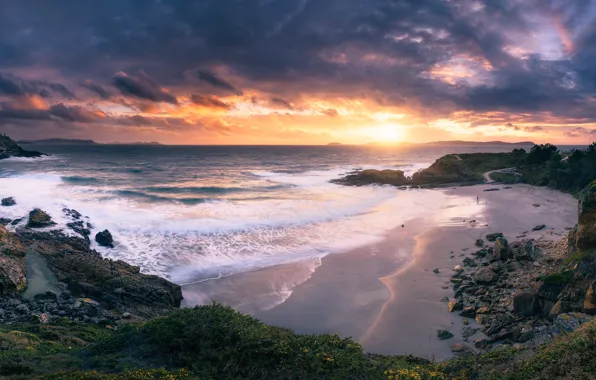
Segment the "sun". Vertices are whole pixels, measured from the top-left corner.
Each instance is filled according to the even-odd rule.
[[[381,142],[399,142],[403,140],[404,136],[404,130],[402,126],[394,124],[386,124],[376,127],[370,128],[366,130],[367,134],[371,137],[376,141]]]

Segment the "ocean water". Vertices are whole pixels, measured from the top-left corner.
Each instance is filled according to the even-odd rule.
[[[428,166],[438,157],[451,153],[507,151],[513,149],[506,146],[425,146],[393,148],[368,146],[139,146],[111,145],[74,146],[40,146],[30,147],[53,155],[39,159],[12,158],[0,161],[0,197],[15,196],[17,206],[0,208],[0,217],[21,218],[36,206],[44,209],[62,226],[70,220],[60,211],[66,207],[75,209],[88,217],[93,226],[93,234],[107,228],[113,233],[116,245],[113,250],[93,245],[106,257],[123,260],[140,267],[143,272],[163,276],[183,286],[284,264],[305,262],[312,273],[325,255],[342,252],[383,239],[386,232],[411,219],[439,208],[442,199],[428,196],[428,190],[400,190],[390,187],[347,187],[331,184],[330,180],[357,168],[400,169],[409,174]],[[289,297],[293,288],[309,278],[308,273],[279,286],[284,295],[262,308],[271,307]],[[209,301],[209,294],[189,299]]]

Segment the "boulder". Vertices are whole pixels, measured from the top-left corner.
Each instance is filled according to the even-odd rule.
[[[450,332],[446,330],[438,330],[437,335],[438,339],[440,340],[444,340],[452,338],[454,335]]]
[[[456,265],[453,269],[455,272],[460,273],[464,271],[464,268],[460,265]]]
[[[483,239],[477,239],[475,243],[476,246],[478,247],[482,247],[484,246],[484,242]]]
[[[9,232],[2,226],[0,226],[0,295],[4,295],[15,292],[19,292],[25,290],[27,285],[26,278],[27,269],[25,257],[26,253],[26,249],[15,235]]]
[[[477,270],[473,277],[475,282],[478,284],[491,284],[496,278],[496,274],[491,268],[487,267],[481,267],[481,268]]]
[[[578,206],[578,223],[577,230],[575,234],[575,246],[580,249],[584,249],[596,247],[596,180],[593,182],[580,192]]]
[[[16,205],[16,202],[14,198],[12,197],[6,197],[8,198],[3,198],[0,202],[2,206],[11,206]]]
[[[51,226],[57,224],[51,220],[53,219],[47,213],[40,209],[36,208],[29,213],[29,219],[26,227],[33,228],[42,228]]]
[[[535,226],[532,230],[535,231],[539,231],[547,227],[545,226],[547,225],[542,224],[540,225]]]
[[[511,247],[513,258],[519,261],[530,261],[535,259],[538,253],[537,248],[535,244],[531,239],[526,241],[511,243]]]
[[[539,307],[538,303],[534,294],[529,292],[517,292],[513,297],[513,308],[515,313],[522,316],[526,317],[530,317],[536,315],[539,311]]]
[[[596,314],[596,281],[593,281],[588,288],[586,296],[583,305],[583,309],[584,313],[591,314]]]
[[[0,225],[5,226],[11,223],[12,221],[12,219],[0,217]]]
[[[497,238],[503,237],[503,234],[501,233],[491,233],[486,235],[486,239],[490,242],[495,242]]]
[[[507,240],[505,238],[499,237],[498,237],[495,242],[494,248],[493,249],[493,253],[496,260],[499,260],[504,261],[511,258],[512,257],[512,253]]]
[[[114,247],[113,242],[113,238],[110,232],[106,228],[106,230],[96,233],[95,240],[99,245],[112,248]]]
[[[449,311],[452,312],[457,311],[463,309],[463,304],[461,301],[457,300],[453,300],[448,303],[448,305]]]

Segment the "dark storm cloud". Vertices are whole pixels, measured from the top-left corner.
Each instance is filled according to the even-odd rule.
[[[282,98],[276,97],[272,97],[269,102],[272,105],[281,108],[289,110],[294,110],[294,106],[292,106],[292,104],[286,100]]]
[[[232,84],[225,80],[217,76],[213,73],[208,71],[202,70],[197,70],[196,75],[199,80],[204,82],[216,88],[228,91],[236,95],[242,95],[242,91],[238,90]]]
[[[94,3],[92,9],[85,2],[66,0],[60,8],[50,2],[29,0],[0,3],[0,71],[9,72],[15,68],[49,67],[70,83],[78,83],[104,100],[112,99],[106,87],[114,72],[112,83],[123,95],[151,102],[178,103],[175,95],[188,97],[194,92],[207,93],[193,87],[198,84],[212,90],[209,94],[241,95],[250,88],[261,91],[290,105],[309,95],[370,98],[382,105],[404,107],[429,117],[448,117],[457,111],[537,114],[547,112],[556,118],[596,121],[596,112],[591,104],[596,95],[596,36],[595,9],[588,1],[494,0],[270,0],[264,1],[220,0],[155,2],[106,0]],[[43,86],[5,75],[0,78],[0,93],[10,96],[25,94],[72,96],[66,87],[60,88],[58,79]],[[456,59],[466,59],[481,67],[468,78],[447,81],[432,74],[434,68]],[[567,56],[547,57],[538,53],[556,50],[556,42],[554,18],[574,41]],[[550,28],[549,41],[532,40],[542,27]],[[535,55],[517,55],[511,52],[522,45],[521,51],[537,51]],[[137,76],[126,75],[146,69],[154,79],[141,72]],[[193,72],[192,81],[184,74]],[[330,116],[338,113],[320,111]],[[281,107],[281,102],[268,101]]]
[[[75,95],[65,86],[61,84],[38,80],[29,80],[13,75],[14,74],[0,72],[0,95],[2,94],[10,96],[33,95],[38,95],[44,97],[49,97],[53,95],[57,95],[71,99],[75,98]]]
[[[163,89],[150,77],[142,70],[135,76],[130,76],[123,72],[117,72],[112,78],[114,86],[120,90],[123,95],[133,96],[139,98],[149,100],[156,102],[164,102],[174,104],[178,104],[177,98]]]
[[[192,94],[190,100],[196,105],[197,105],[209,108],[232,109],[231,105],[224,102],[215,97],[205,96],[200,95],[196,94]]]
[[[106,115],[100,112],[93,112],[81,106],[67,106],[61,103],[54,105],[47,109],[31,109],[23,108],[9,102],[4,102],[0,104],[0,119],[7,120],[11,119],[32,120],[58,120],[70,122],[90,123],[98,121],[107,117]]]
[[[107,90],[102,86],[91,80],[85,80],[79,85],[82,87],[96,94],[102,99],[107,100],[112,98],[113,94]]]

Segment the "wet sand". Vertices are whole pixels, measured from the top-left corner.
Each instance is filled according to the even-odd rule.
[[[527,238],[559,239],[566,233],[565,228],[575,225],[577,218],[577,201],[569,195],[543,188],[519,185],[506,189],[501,185],[492,184],[438,190],[448,195],[445,205],[429,215],[405,222],[405,227],[392,230],[382,242],[340,254],[326,256],[321,261],[283,265],[200,284],[204,291],[207,287],[216,294],[212,298],[254,315],[266,323],[291,328],[300,333],[334,333],[360,341],[367,352],[391,354],[410,354],[441,360],[451,357],[450,345],[461,341],[462,318],[448,312],[446,303],[439,300],[444,297],[452,297],[453,291],[446,285],[454,272],[452,268],[475,250],[475,240],[491,232],[503,232],[510,242],[526,231]],[[266,297],[283,297],[283,281],[300,280],[284,303],[264,311],[261,307],[272,300]],[[186,304],[201,304],[206,300],[197,299],[195,289],[185,288]],[[437,340],[437,329],[448,329],[456,336],[446,341]],[[540,223],[547,226],[543,231],[531,232],[532,228]],[[485,192],[487,188],[499,188],[499,191]],[[440,269],[438,275],[432,272],[436,268]],[[312,274],[312,265],[318,268]]]

